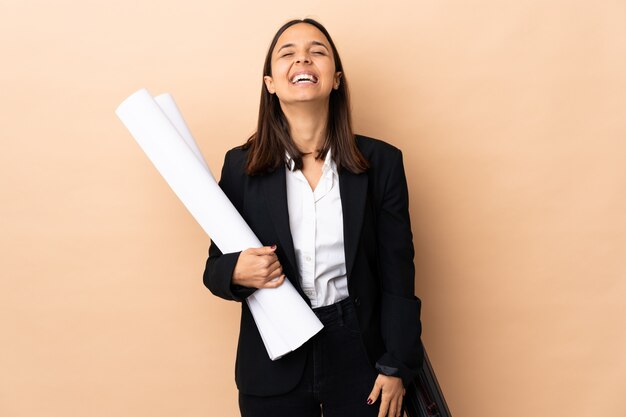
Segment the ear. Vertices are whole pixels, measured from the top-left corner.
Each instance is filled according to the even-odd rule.
[[[267,89],[270,94],[274,94],[275,92],[274,85],[272,77],[268,76],[264,76],[263,78],[265,85]]]
[[[343,72],[339,71],[335,73],[335,79],[333,88],[338,90],[340,82],[341,75],[342,77],[342,73]]]

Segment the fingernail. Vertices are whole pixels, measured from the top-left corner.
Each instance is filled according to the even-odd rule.
[[[274,245],[271,246],[272,249],[275,249],[276,247],[275,243]]]
[[[368,398],[367,403],[369,405],[373,404],[372,403],[372,399]]]

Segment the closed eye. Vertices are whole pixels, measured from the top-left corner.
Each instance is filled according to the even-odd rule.
[[[312,53],[314,54],[325,55],[325,53],[324,52],[316,51]],[[284,57],[289,56],[294,54],[292,53],[287,53],[281,56]]]

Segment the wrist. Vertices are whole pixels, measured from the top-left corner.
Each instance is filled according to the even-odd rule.
[[[233,284],[243,286],[242,278],[240,270],[238,267],[238,265],[235,265],[231,278],[232,285]]]
[[[236,285],[240,285],[239,274],[235,271],[233,271],[231,278],[231,283]]]
[[[395,367],[381,364],[380,362],[376,362],[375,367],[378,372],[383,375],[388,376],[400,378],[405,389],[412,381],[414,377],[413,373],[409,370],[405,368],[401,367]]]

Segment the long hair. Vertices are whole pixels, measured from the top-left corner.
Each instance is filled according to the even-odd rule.
[[[280,35],[289,27],[298,23],[305,23],[313,25],[325,35],[331,47],[335,64],[335,71],[341,71],[342,74],[338,89],[332,89],[330,93],[326,135],[321,148],[315,159],[324,159],[329,148],[338,170],[345,168],[349,171],[356,174],[363,172],[369,167],[369,163],[358,149],[352,127],[348,85],[339,54],[327,30],[318,22],[312,18],[290,20],[281,27],[274,36],[267,53],[263,69],[263,76],[272,75],[271,68],[271,59],[273,51]],[[285,153],[286,150],[294,161],[294,169],[302,169],[303,164],[302,159],[303,154],[298,148],[291,137],[288,122],[281,108],[277,95],[269,93],[263,82],[262,87],[257,129],[242,146],[243,150],[249,148],[246,170],[247,175],[259,175],[274,171],[282,164],[287,164]]]

